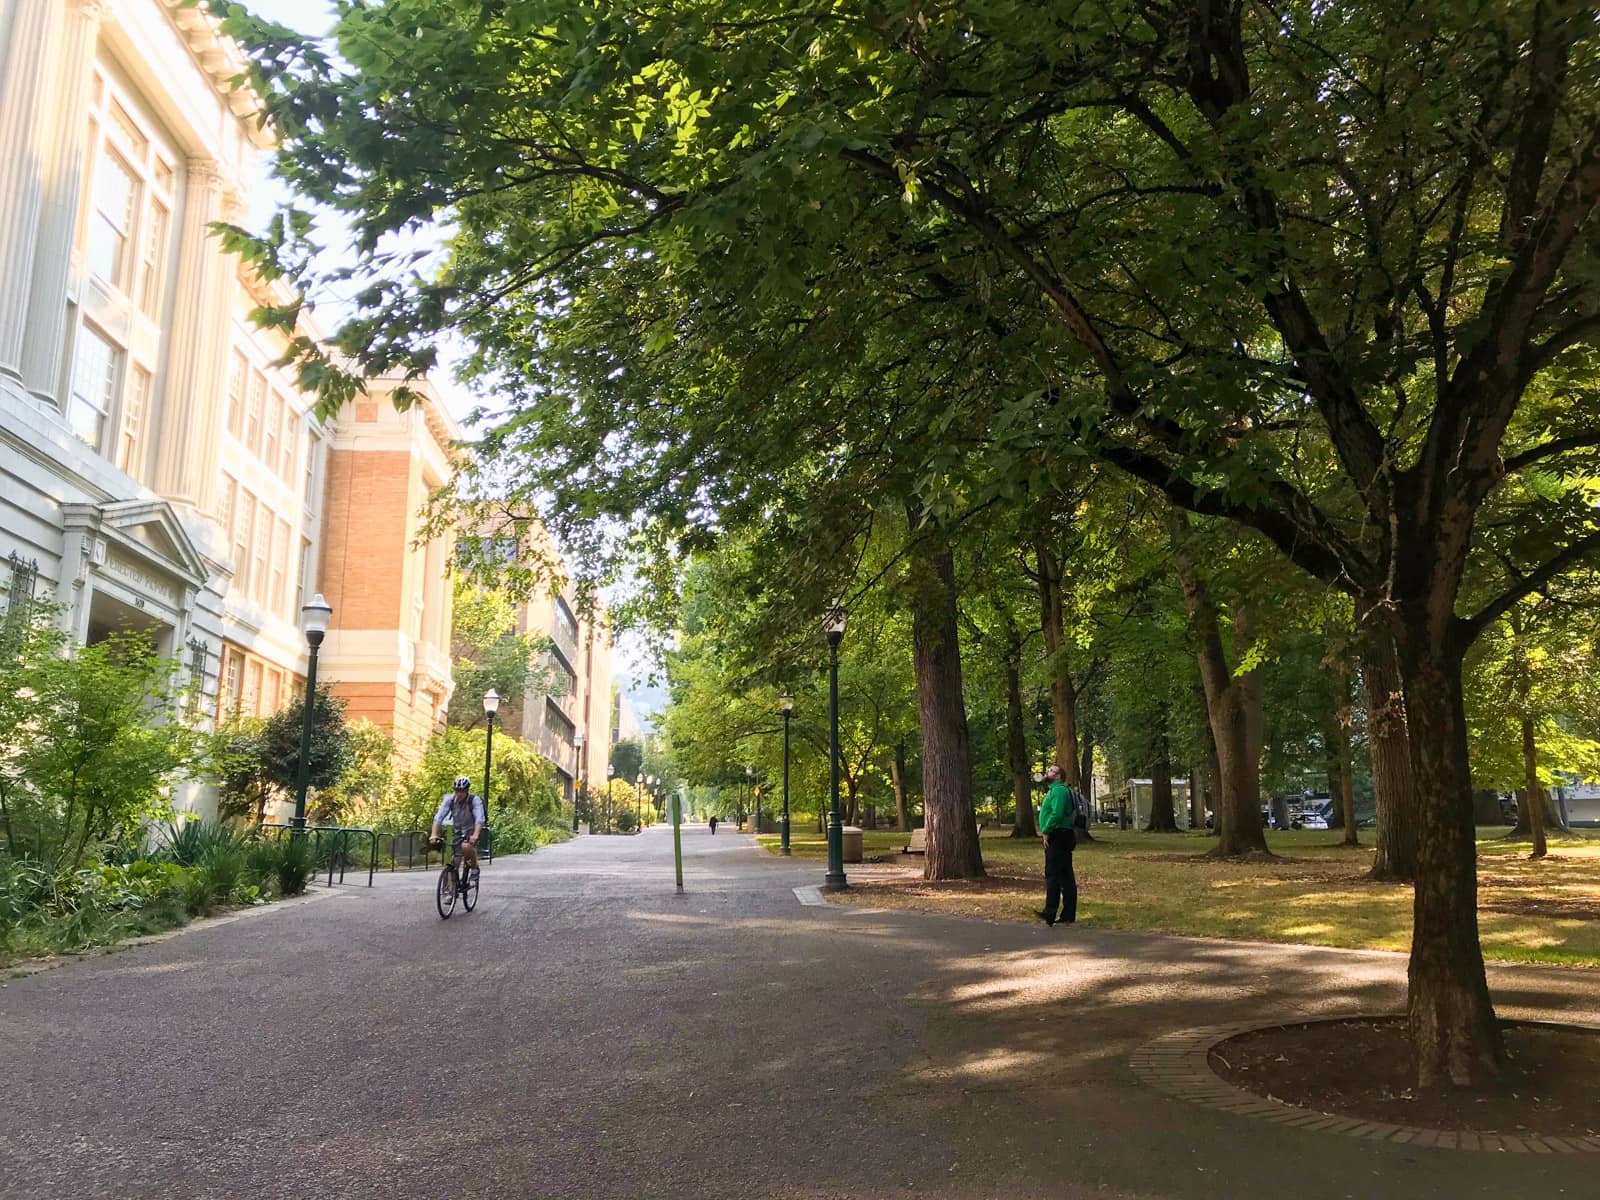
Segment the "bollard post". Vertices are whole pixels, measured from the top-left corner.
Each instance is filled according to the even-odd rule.
[[[681,793],[674,793],[672,799],[672,813],[676,885],[677,893],[683,893],[683,872],[681,846]]]

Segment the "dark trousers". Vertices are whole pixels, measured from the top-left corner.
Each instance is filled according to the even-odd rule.
[[[1072,830],[1048,833],[1045,844],[1046,914],[1047,920],[1056,921],[1059,904],[1060,921],[1075,922],[1077,905],[1077,886],[1073,864],[1073,854],[1076,838]]]

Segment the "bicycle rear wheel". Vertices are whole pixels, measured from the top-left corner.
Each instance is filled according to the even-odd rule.
[[[466,911],[470,912],[474,909],[477,902],[479,890],[479,881],[476,877],[476,873],[472,871],[465,871],[466,877],[462,886],[461,897],[463,905]]]
[[[457,898],[457,888],[453,869],[447,865],[440,873],[437,884],[436,901],[440,918],[448,919],[452,914]]]

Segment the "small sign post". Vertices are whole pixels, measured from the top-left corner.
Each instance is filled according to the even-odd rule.
[[[681,792],[674,792],[671,799],[676,880],[676,889],[678,893],[683,893],[683,871],[681,845]]]

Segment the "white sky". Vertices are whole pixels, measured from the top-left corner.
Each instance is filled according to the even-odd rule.
[[[644,687],[643,676],[655,666],[639,639],[624,632],[616,642],[613,670],[617,680],[628,693],[641,719],[646,722],[664,706],[665,697],[661,689]],[[302,32],[320,34],[328,31],[332,22],[332,6],[325,0],[245,0],[247,7]],[[447,347],[441,347],[442,366],[432,379],[446,407],[457,420],[464,423],[478,404],[468,390],[455,382],[451,375],[451,367],[459,358]],[[264,221],[274,208],[287,199],[288,193],[274,180],[269,180],[260,204],[251,219]],[[330,312],[322,323],[326,327],[336,323],[337,315]],[[327,298],[323,298],[323,311],[338,307]]]

